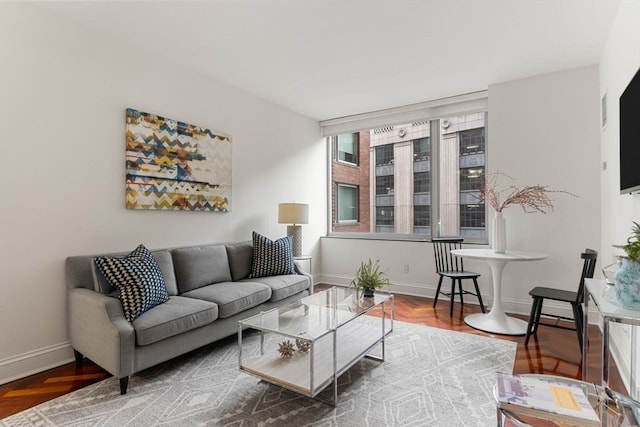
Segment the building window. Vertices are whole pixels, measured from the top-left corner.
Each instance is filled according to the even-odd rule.
[[[459,132],[460,142],[460,154],[464,155],[480,153],[485,151],[485,131],[484,127],[480,128],[465,130]]]
[[[430,178],[430,172],[415,172],[414,175],[414,193],[426,193],[430,192],[431,181]]]
[[[394,225],[394,210],[393,206],[376,206],[376,224],[384,226],[390,226]]]
[[[376,195],[392,195],[394,192],[394,175],[388,175],[384,176],[376,176]]]
[[[337,146],[337,158],[339,161],[356,165],[358,164],[358,133],[352,133],[346,134],[338,135],[336,144]]]
[[[481,190],[484,179],[484,166],[477,166],[479,167],[464,168],[460,168],[460,191]]]
[[[430,138],[426,137],[427,138],[422,138],[418,139],[413,142],[413,160],[417,162],[422,161],[428,161],[431,153],[431,149]]]
[[[337,198],[336,202],[337,220],[339,223],[350,222],[354,222],[358,221],[358,201],[359,203],[358,187],[356,186],[341,184],[337,184]]]
[[[485,228],[485,210],[484,205],[478,204],[469,204],[467,205],[461,205],[460,214],[460,226],[466,228]]]
[[[380,166],[389,165],[393,164],[394,160],[394,148],[392,144],[376,147],[376,166]]]
[[[428,227],[430,224],[430,206],[418,205],[414,205],[414,227]]]

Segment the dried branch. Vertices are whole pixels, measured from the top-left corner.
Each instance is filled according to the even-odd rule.
[[[562,193],[577,197],[575,194],[561,190],[551,190],[548,186],[536,185],[519,188],[514,185],[511,185],[504,189],[500,189],[498,183],[498,177],[503,176],[513,180],[510,176],[500,172],[497,172],[487,175],[483,189],[481,191],[481,200],[488,204],[497,212],[501,212],[506,208],[515,205],[521,206],[524,211],[528,213],[534,213],[536,212],[547,213],[547,210],[554,211],[553,201],[550,197],[550,193]],[[507,194],[503,201],[503,194]]]

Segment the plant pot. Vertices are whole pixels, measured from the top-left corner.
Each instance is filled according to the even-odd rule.
[[[622,266],[615,274],[615,296],[617,301],[623,308],[633,310],[640,310],[640,264],[628,259],[623,259]]]
[[[368,288],[364,288],[363,293],[363,297],[366,298],[370,298],[374,297],[374,289]]]

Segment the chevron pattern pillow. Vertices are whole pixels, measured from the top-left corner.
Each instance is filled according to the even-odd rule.
[[[293,258],[293,239],[290,235],[273,241],[266,237],[254,231],[252,235],[253,239],[253,257],[251,273],[249,278],[253,278],[279,275],[296,274],[296,270]]]
[[[143,313],[157,305],[166,302],[169,298],[162,273],[156,260],[150,251],[140,244],[136,249],[127,255],[122,257],[103,256],[94,258],[95,264],[111,285],[118,289],[118,296],[122,304],[126,320],[131,322]]]

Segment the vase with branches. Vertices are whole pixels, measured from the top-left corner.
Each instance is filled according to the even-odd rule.
[[[551,195],[555,193],[562,193],[577,197],[572,193],[562,190],[553,190],[548,186],[538,184],[520,187],[513,184],[502,187],[498,182],[501,177],[514,181],[514,178],[502,172],[494,172],[487,175],[481,190],[480,201],[489,205],[494,211],[493,238],[492,245],[495,252],[503,254],[506,250],[506,229],[504,217],[502,215],[503,210],[512,206],[519,206],[527,213],[546,213],[555,209]]]

